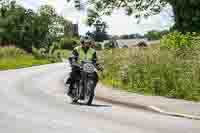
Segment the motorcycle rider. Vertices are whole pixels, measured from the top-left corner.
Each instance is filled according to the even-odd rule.
[[[73,86],[75,79],[80,79],[80,75],[81,73],[80,68],[75,65],[76,63],[81,64],[81,62],[85,59],[89,60],[87,61],[92,61],[92,62],[96,67],[97,65],[97,57],[95,49],[92,48],[92,39],[89,37],[81,37],[80,42],[81,45],[74,48],[70,57],[69,56],[69,61],[71,65],[72,70],[70,74],[70,76],[67,81],[66,84],[69,84],[68,96],[72,94]],[[95,86],[95,88],[98,81],[98,76],[96,72],[95,73],[95,79],[94,77]]]

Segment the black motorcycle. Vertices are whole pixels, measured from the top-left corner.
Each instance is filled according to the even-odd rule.
[[[72,63],[73,67],[75,67],[80,70],[80,77],[77,77],[73,83],[72,85],[73,87],[72,94],[70,95],[72,104],[73,103],[77,103],[79,100],[83,102],[84,104],[91,105],[94,98],[94,95],[96,83],[94,79],[95,79],[97,69],[96,68],[94,64],[90,61],[82,61],[81,65],[80,65],[76,63]]]

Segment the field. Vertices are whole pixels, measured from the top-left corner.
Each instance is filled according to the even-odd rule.
[[[162,48],[158,44],[148,48],[143,48],[121,49],[105,50],[99,53],[101,62],[104,64],[104,68],[105,70],[103,74],[100,74],[101,81],[105,84],[117,88],[123,89],[131,92],[138,93],[146,95],[155,95],[164,96],[172,98],[184,99],[188,100],[199,101],[200,99],[200,50],[198,46],[192,49],[176,50],[170,50]]]

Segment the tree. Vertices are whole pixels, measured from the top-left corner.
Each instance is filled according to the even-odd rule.
[[[176,29],[182,32],[188,32],[186,31],[193,32],[200,32],[200,5],[200,1],[198,0],[89,0],[89,2],[91,9],[89,10],[90,14],[88,15],[89,17],[90,22],[89,24],[95,23],[95,19],[97,19],[103,15],[111,15],[112,11],[117,9],[121,9],[123,8],[126,12],[127,15],[132,15],[133,13],[135,17],[139,19],[148,17],[148,16],[157,14],[167,5],[171,5],[173,9],[175,22],[174,29]]]
[[[68,21],[66,20],[62,17],[57,15],[54,8],[51,7],[47,5],[41,6],[37,12],[34,12],[34,11],[30,9],[26,9],[21,6],[18,5],[15,1],[7,0],[0,0],[0,45],[16,45],[16,46],[24,49],[29,52],[33,51],[32,50],[32,47],[39,48],[48,48],[52,43],[55,40],[62,34],[64,34],[64,26]]]
[[[96,24],[93,24],[95,28],[95,31],[93,32],[89,32],[89,31],[85,34],[87,35],[93,38],[94,38],[95,41],[99,42],[103,42],[104,40],[108,40],[109,38],[109,36],[106,31],[107,26],[106,23],[101,20],[98,20],[94,23]]]
[[[36,47],[38,47],[43,46],[41,47],[46,47],[46,48],[50,47],[50,46],[55,39],[56,41],[58,37],[59,38],[64,35],[64,28],[67,23],[69,23],[68,21],[63,18],[65,17],[59,16],[57,15],[55,9],[52,7],[48,5],[42,5],[38,10],[38,15],[36,16],[35,23],[36,27],[35,28],[37,34],[37,38],[40,38],[37,43],[41,45]]]
[[[150,31],[145,34],[144,33],[144,37],[149,39],[150,40],[159,40],[162,36],[160,32],[159,31],[155,31],[154,30]]]
[[[16,5],[15,1],[5,1],[5,0],[1,3],[0,12],[1,10],[0,21],[0,30],[1,28],[0,36],[1,40],[0,44],[3,45],[12,44],[16,43],[18,38],[20,35],[20,33],[22,30],[25,14],[25,9],[17,5]]]
[[[129,35],[121,35],[120,38],[123,39],[129,39]]]
[[[149,39],[150,40],[159,40],[160,39],[165,35],[169,33],[169,31],[167,30],[159,31],[154,30],[150,31],[145,34],[144,33],[144,37]]]

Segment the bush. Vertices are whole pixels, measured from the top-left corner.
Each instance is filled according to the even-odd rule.
[[[32,48],[32,54],[38,59],[42,59],[47,58],[46,49],[43,48],[37,49],[33,47]]]
[[[33,56],[32,55],[27,53],[23,50],[15,47],[13,46],[9,46],[7,47],[1,47],[0,50],[0,70],[14,69],[19,68],[30,67],[36,65],[46,64],[51,63],[48,60],[44,59],[38,59]]]
[[[95,49],[98,50],[102,50],[102,46],[101,43],[97,43],[95,46]]]
[[[73,50],[77,45],[78,47],[79,43],[78,39],[74,38],[63,38],[58,42],[60,43],[59,48],[60,49],[64,49]]]
[[[55,50],[53,54],[55,57],[62,58],[68,58],[71,53],[71,51],[67,50],[63,50],[57,49],[59,50]]]
[[[0,58],[9,57],[14,57],[26,55],[27,53],[23,50],[14,46],[8,46],[6,47],[0,47]]]
[[[53,43],[50,47],[48,53],[49,60],[52,62],[57,62],[61,61],[61,58],[67,58],[69,55],[70,51],[80,43],[78,39],[79,38],[68,38],[64,37],[66,38],[62,38],[58,41],[53,42]]]
[[[16,69],[21,68],[29,67],[37,65],[49,64],[50,62],[48,60],[42,59],[37,59],[30,55],[25,55],[27,56],[23,56],[12,58],[0,58],[0,70]]]
[[[192,41],[193,38],[191,37],[193,37],[191,33],[188,33],[184,34],[180,32],[175,31],[175,32],[170,33],[162,38],[161,41],[161,47],[167,48],[170,49],[179,49],[192,48],[193,45],[191,44],[193,44]]]
[[[62,50],[67,49],[68,50],[72,50],[77,46],[81,43],[80,42],[78,38],[69,38],[63,37],[65,38],[62,38],[58,41],[53,42],[49,49],[49,53],[51,56],[54,52],[54,51],[59,49]]]
[[[104,44],[104,49],[109,49],[113,48],[113,46],[111,42],[108,42]]]

